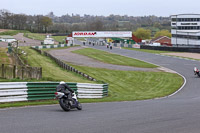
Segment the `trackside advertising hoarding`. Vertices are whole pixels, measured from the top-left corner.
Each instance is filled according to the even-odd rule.
[[[100,37],[104,38],[109,37],[132,37],[132,32],[130,31],[73,31],[72,34],[73,37],[95,37],[99,38],[97,37],[101,38]]]

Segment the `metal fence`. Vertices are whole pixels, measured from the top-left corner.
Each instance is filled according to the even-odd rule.
[[[19,66],[6,64],[1,64],[0,67],[0,78],[11,79],[15,78],[24,79],[41,79],[42,77],[42,68],[34,67]]]
[[[74,72],[88,79],[89,80],[94,81],[98,81],[96,79],[90,76],[89,75],[82,72],[81,72],[73,67],[72,67],[69,65],[58,59],[47,52],[43,51],[42,51],[39,49],[32,47],[30,47],[38,52],[38,53],[43,54],[48,57],[49,57],[57,63],[55,64],[57,64],[62,68],[66,70]]]

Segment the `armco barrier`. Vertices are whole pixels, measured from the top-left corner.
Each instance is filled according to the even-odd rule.
[[[28,100],[41,100],[48,99],[52,99],[56,96],[54,94],[56,90],[55,91],[56,86],[60,83],[56,82],[41,82],[43,83],[39,82],[29,82],[27,83],[28,95]],[[77,89],[76,84],[78,83],[68,83],[68,84],[70,87],[71,88],[76,91],[76,87]]]
[[[81,83],[77,83],[76,87],[77,86],[78,97],[81,98],[102,98],[108,95],[108,85],[106,84],[95,84]]]
[[[9,102],[22,101],[41,100],[50,99],[54,99],[55,97],[54,92],[55,94],[56,89],[55,89],[59,82],[1,82],[0,85],[0,102]],[[108,84],[99,84],[79,83],[67,83],[77,94],[78,98],[102,98],[108,95]]]
[[[0,102],[7,102],[22,101],[27,101],[28,94],[27,89],[27,85],[26,87],[27,82],[3,82],[5,83],[0,83]]]
[[[48,48],[46,49],[53,48],[66,47],[69,45],[65,44],[60,44],[58,45],[50,45],[36,46],[32,46],[32,47],[37,49],[41,49]]]

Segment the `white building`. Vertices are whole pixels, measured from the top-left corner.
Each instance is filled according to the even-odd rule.
[[[13,36],[3,35],[5,36],[1,35],[3,36],[0,36],[0,41],[6,42],[11,43],[9,42],[17,41]]]
[[[171,42],[173,46],[183,46],[196,47],[200,47],[200,14],[180,14],[178,15],[172,15],[171,18],[171,28],[172,26],[171,33],[172,35]]]
[[[53,38],[50,38],[50,36],[48,34],[44,41],[45,46],[46,45],[50,45],[49,44],[51,45],[55,43]]]

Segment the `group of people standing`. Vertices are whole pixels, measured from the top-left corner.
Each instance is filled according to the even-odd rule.
[[[112,45],[110,44],[106,44],[106,47],[112,50]],[[89,42],[89,45],[93,44],[92,45],[94,46],[95,45],[94,41],[93,43]],[[86,42],[83,42],[84,47],[86,44]],[[97,44],[98,46],[98,43]]]
[[[83,42],[84,47],[86,43],[87,42]],[[95,44],[93,41],[92,45],[94,46]],[[91,45],[91,42],[89,42],[89,45]],[[98,43],[97,44],[98,46]]]
[[[112,49],[112,45],[110,44],[106,44],[107,48],[108,48]]]

